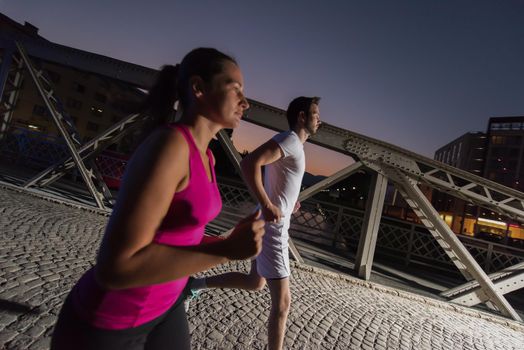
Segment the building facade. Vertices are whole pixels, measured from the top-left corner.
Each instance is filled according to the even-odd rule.
[[[92,139],[98,134],[113,125],[120,120],[135,111],[145,96],[145,92],[137,87],[112,78],[79,70],[71,67],[29,57],[36,69],[43,72],[44,78],[50,82],[55,97],[59,98],[59,103],[65,112],[74,124],[82,142]],[[27,69],[23,69],[21,83],[16,101],[9,120],[3,120],[8,125],[8,132],[30,132],[36,135],[41,134],[51,138],[60,135],[57,128]],[[0,28],[6,36],[29,38],[35,42],[48,43],[53,44],[38,34],[38,28],[26,22],[23,26],[0,13]],[[130,146],[125,144],[131,140],[121,140],[117,145],[113,145],[111,149],[126,152]],[[82,53],[82,51],[71,48],[66,49]],[[104,59],[114,60],[110,58],[98,55]]]
[[[515,117],[500,117],[490,118],[486,132],[467,133],[437,150],[434,159],[520,191],[524,191],[524,117],[517,116]],[[435,207],[454,232],[491,240],[520,245],[524,243],[524,226],[487,209],[480,208],[462,200],[440,192],[435,191],[433,198],[433,203]]]
[[[490,118],[488,125],[487,137],[489,141],[487,151],[484,171],[483,176],[488,179],[502,184],[508,187],[524,192],[524,116],[519,117],[504,117]]]

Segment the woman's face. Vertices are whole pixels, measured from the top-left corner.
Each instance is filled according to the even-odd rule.
[[[233,128],[238,127],[244,112],[250,107],[243,93],[243,76],[238,66],[234,63],[226,60],[223,64],[223,71],[215,76],[211,82],[207,86],[204,93],[205,97],[203,101],[206,107],[209,118],[213,121],[219,124],[224,128]]]

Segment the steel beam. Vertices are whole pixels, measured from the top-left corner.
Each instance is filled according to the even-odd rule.
[[[398,169],[411,177],[419,179],[433,188],[445,191],[450,194],[469,201],[475,204],[501,212],[518,221],[524,222],[524,193],[431,159],[382,141],[324,123],[317,133],[307,141],[352,157],[363,162],[368,167],[373,164],[384,164]],[[279,131],[287,129],[287,120],[285,116],[285,111],[254,101],[250,100],[250,110],[244,120],[266,128]],[[497,194],[496,199],[493,194]]]
[[[496,289],[499,293],[503,295],[514,291],[524,287],[524,271],[512,274],[506,277],[493,282]],[[477,283],[477,287],[464,294],[463,294],[452,299],[450,301],[454,303],[459,304],[466,306],[472,306],[489,301],[491,300],[485,290],[483,289]]]
[[[329,187],[339,182],[348,177],[364,166],[361,162],[355,162],[324,179],[309,187],[304,190],[299,194],[298,201],[304,201],[309,198],[313,196],[324,189]]]
[[[355,263],[355,269],[359,276],[367,281],[370,278],[377,238],[379,229],[388,181],[384,175],[377,173],[373,173],[368,197],[366,203],[366,209],[362,227]]]
[[[4,110],[0,120],[0,139],[1,141],[6,134],[10,124],[15,106],[21,87],[23,76],[21,72],[23,64],[22,60],[15,57],[14,47],[11,45],[4,49],[0,71],[0,103],[5,104],[0,107]],[[5,88],[9,86],[9,91]],[[6,96],[4,100],[4,92]]]
[[[440,295],[447,298],[451,298],[458,295],[474,289],[480,286],[476,280],[472,280],[464,284],[451,288],[440,293]],[[517,264],[493,273],[487,276],[494,282],[512,275],[524,272],[524,262],[522,262]]]
[[[225,130],[220,130],[217,136],[218,140],[234,167],[238,174],[242,177],[242,173],[240,163],[242,159],[241,155],[239,153],[236,148],[231,141]],[[252,196],[255,198],[250,189],[248,188]]]
[[[380,158],[386,163],[417,176],[434,188],[444,190],[453,195],[462,194],[475,204],[487,207],[494,210],[500,211],[524,223],[524,197],[522,193],[493,182],[424,157],[396,146],[327,124],[324,124],[316,135],[312,137],[309,141],[324,147],[370,162]],[[55,44],[45,40],[19,37],[12,33],[3,33],[0,38],[0,43],[5,48],[14,38],[22,41],[31,55],[51,62],[110,77],[145,88],[150,86],[156,74],[155,70],[64,46]],[[251,108],[245,120],[275,130],[283,130],[287,128],[287,123],[284,111],[250,99]],[[427,167],[446,172],[452,177],[446,176],[442,180],[427,171]],[[482,189],[473,190],[477,185],[491,192],[495,192],[505,197],[500,200],[493,200],[491,195],[486,195]],[[453,177],[475,184],[472,189],[452,182]]]
[[[0,96],[2,96],[4,91],[5,85],[6,83],[11,69],[12,57],[15,52],[15,49],[13,45],[9,45],[9,46],[4,48],[2,53],[2,57],[0,69]]]
[[[16,43],[17,48],[21,55],[26,67],[30,74],[38,90],[60,133],[64,139],[77,167],[88,189],[95,201],[98,207],[102,209],[106,209],[102,199],[103,195],[97,190],[92,180],[94,176],[92,171],[88,170],[78,153],[74,145],[74,142],[67,130],[62,117],[55,108],[54,105],[50,99],[47,92],[42,85],[36,71],[29,60],[22,46],[18,43]]]
[[[427,228],[432,231],[438,234],[437,240],[445,250],[451,252],[451,256],[457,257],[456,258],[470,275],[477,280],[483,291],[488,295],[489,299],[503,314],[516,320],[521,321],[520,317],[496,287],[479,265],[445,222],[440,218],[438,213],[433,207],[429,201],[422,193],[413,179],[409,178],[396,168],[384,169],[384,170],[399,189],[401,194],[406,195],[405,199]]]
[[[111,144],[116,142],[148,118],[148,116],[136,113],[128,116],[120,121],[80,147],[78,152],[82,160],[92,158]],[[43,187],[51,184],[67,173],[70,169],[74,168],[75,164],[73,157],[68,158],[51,166],[27,181],[22,187],[27,188],[33,186]]]

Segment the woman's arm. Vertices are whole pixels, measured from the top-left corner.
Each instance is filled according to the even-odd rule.
[[[165,282],[205,270],[222,263],[231,258],[247,258],[260,252],[260,240],[263,233],[263,222],[252,217],[240,223],[236,229],[237,233],[229,239],[217,243],[190,247],[174,247],[153,243],[155,233],[167,212],[175,192],[187,187],[189,170],[189,147],[180,133],[167,129],[154,132],[135,153],[128,166],[118,200],[107,227],[98,258],[96,272],[98,281],[106,288],[115,289],[134,287]]]

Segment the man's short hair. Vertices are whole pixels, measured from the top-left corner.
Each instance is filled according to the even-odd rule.
[[[288,122],[290,129],[292,129],[296,126],[300,112],[303,111],[307,117],[309,117],[310,109],[312,104],[318,105],[321,97],[306,97],[302,96],[296,98],[291,101],[288,107],[286,114]]]

